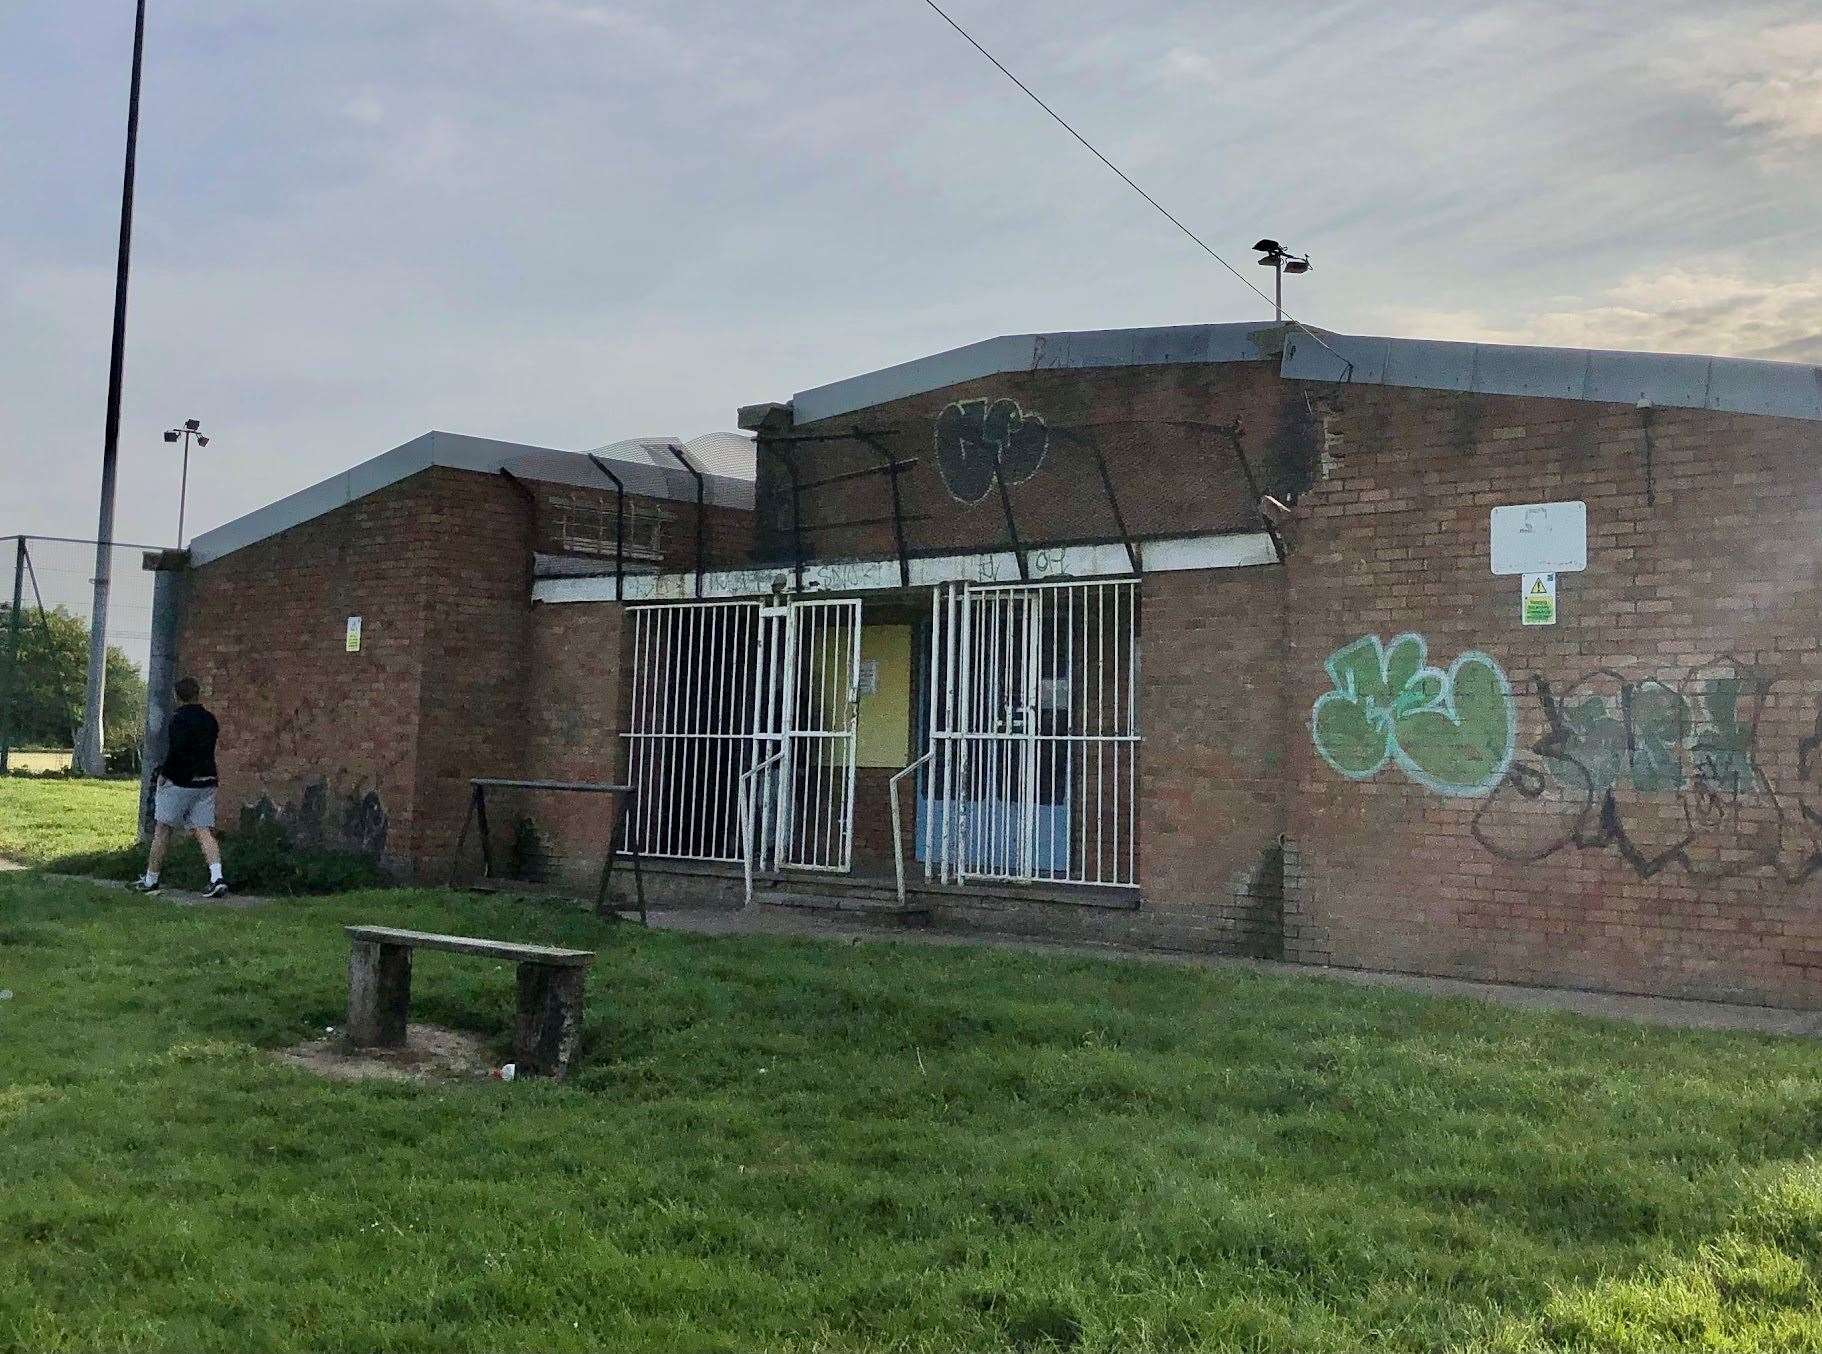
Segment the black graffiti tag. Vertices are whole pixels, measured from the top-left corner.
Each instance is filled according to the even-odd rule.
[[[1612,849],[1643,879],[1677,864],[1694,880],[1718,879],[1772,868],[1794,885],[1822,869],[1822,716],[1799,748],[1798,819],[1787,812],[1788,797],[1771,782],[1757,752],[1759,716],[1773,685],[1766,676],[1732,655],[1722,655],[1672,680],[1631,680],[1607,669],[1588,673],[1559,695],[1541,675],[1533,680],[1547,730],[1531,750],[1537,761],[1517,760],[1476,813],[1471,831],[1482,847],[1513,862],[1537,862],[1563,849]]]
[[[947,489],[959,501],[970,504],[980,502],[993,489],[996,469],[1007,485],[1020,483],[1036,472],[1045,458],[1049,431],[1041,415],[1021,410],[1014,400],[1003,398],[995,400],[976,399],[951,403],[942,410],[935,422],[934,444],[938,468]]]

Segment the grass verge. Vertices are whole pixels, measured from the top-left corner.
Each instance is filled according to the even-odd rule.
[[[30,874],[0,879],[0,1127],[0,1348],[922,1350],[1792,1349],[1821,1347],[1822,1084],[1812,1043],[1623,1026],[1297,979],[1000,952],[671,935],[507,900],[414,890],[348,895],[247,912],[183,909]],[[330,1085],[261,1055],[341,1024],[347,951],[339,925],[357,920],[595,948],[583,1060],[570,1084]],[[462,956],[421,954],[416,960],[414,1014],[508,1044],[513,972]]]
[[[145,869],[148,847],[136,841],[138,782],[47,777],[0,777],[0,857],[64,873],[125,881],[138,877]],[[285,895],[316,894],[383,887],[391,881],[375,861],[357,853],[295,847],[275,823],[257,823],[245,829],[220,831],[225,875],[238,892]],[[207,867],[194,840],[185,834],[171,845],[162,876],[176,888],[201,889],[208,880]]]
[[[137,780],[78,779],[59,775],[32,776],[12,775],[0,777],[0,856],[26,865],[42,865],[70,853],[118,850],[130,845],[136,837]]]

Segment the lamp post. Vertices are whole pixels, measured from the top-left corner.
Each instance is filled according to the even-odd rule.
[[[184,548],[185,539],[184,534],[185,505],[187,497],[187,470],[192,439],[197,447],[206,448],[211,440],[201,432],[199,419],[192,418],[185,421],[182,427],[166,430],[163,435],[165,443],[173,444],[182,439],[184,447],[180,485],[180,497],[177,545],[180,550]]]
[[[1310,271],[1311,265],[1308,255],[1298,256],[1292,255],[1276,240],[1266,238],[1259,241],[1252,247],[1263,255],[1256,262],[1261,266],[1270,266],[1274,268],[1275,278],[1274,302],[1275,308],[1275,322],[1283,323],[1282,293],[1282,281],[1285,273],[1302,274]]]
[[[103,733],[106,663],[106,642],[123,373],[127,299],[146,4],[138,0],[136,8],[119,234],[108,395],[106,409],[90,637],[83,723],[74,761],[78,773],[98,776],[104,772]]]

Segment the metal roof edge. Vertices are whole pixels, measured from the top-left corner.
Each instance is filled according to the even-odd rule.
[[[526,480],[597,489],[612,488],[608,480],[584,453],[432,430],[351,468],[194,537],[189,545],[192,565],[204,564],[296,527],[431,468],[441,467],[491,474],[505,469]],[[695,481],[682,467],[666,468],[616,460],[614,466],[630,493],[693,503]],[[706,475],[704,501],[711,505],[751,509],[754,502],[754,483],[724,476]]]
[[[1287,339],[1280,373],[1287,379],[1381,385],[1489,394],[1696,409],[1822,421],[1822,367],[1761,359],[1614,350],[1560,348],[1332,334],[1324,331],[1322,345],[1296,333]]]
[[[1018,371],[1264,360],[1277,355],[1280,325],[1241,322],[1009,335],[996,337],[799,392],[792,399],[795,423],[801,425],[986,376]]]
[[[1287,379],[1333,381],[1615,403],[1637,403],[1816,420],[1822,418],[1822,367],[1763,359],[1345,335],[1322,330],[1319,341],[1301,327],[1242,322],[1000,336],[802,391],[792,398],[794,420],[799,426],[988,376],[1020,371],[1258,360],[1282,355],[1281,374]]]

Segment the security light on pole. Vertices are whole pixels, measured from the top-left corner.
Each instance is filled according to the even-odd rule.
[[[206,448],[211,440],[200,432],[200,420],[193,418],[185,421],[182,427],[166,430],[163,435],[165,443],[175,443],[181,438],[184,445],[180,491],[180,498],[177,543],[179,549],[184,548],[184,531],[185,505],[187,497],[187,470],[192,438],[197,447]]]
[[[1253,248],[1263,256],[1256,261],[1261,266],[1270,266],[1274,268],[1275,278],[1274,300],[1276,321],[1281,323],[1283,319],[1282,294],[1282,280],[1285,273],[1302,274],[1310,271],[1311,265],[1308,255],[1297,256],[1290,253],[1276,240],[1267,238],[1257,241]]]

